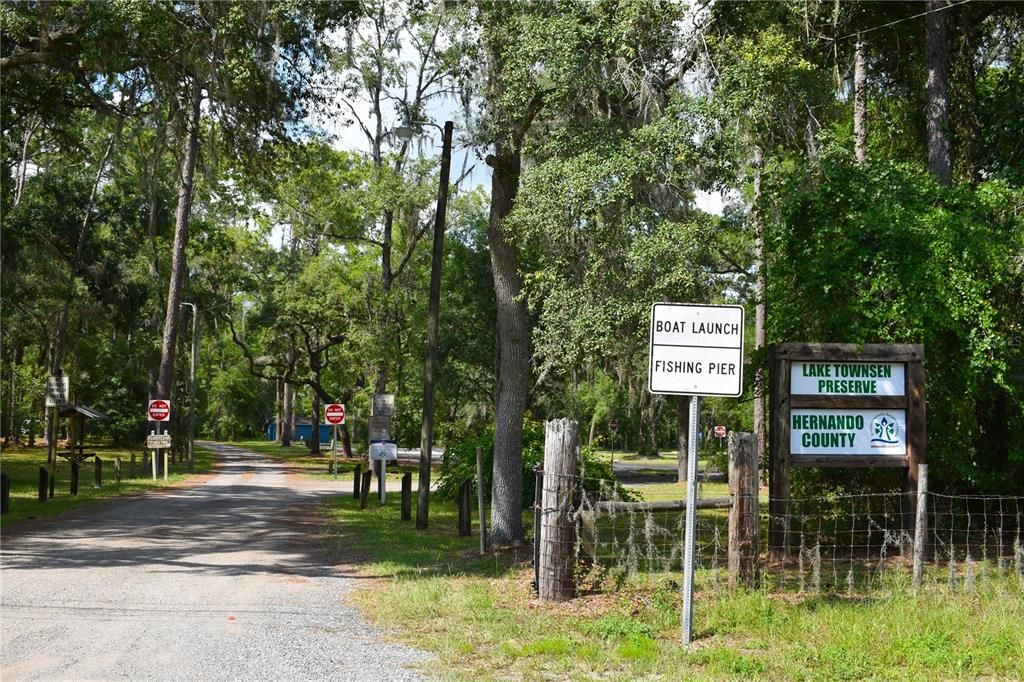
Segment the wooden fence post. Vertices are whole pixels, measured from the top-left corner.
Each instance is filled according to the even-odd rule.
[[[927,482],[928,468],[927,464],[920,463],[917,470],[917,495],[915,532],[913,550],[913,584],[916,589],[920,588],[922,582],[927,530]]]
[[[471,515],[470,511],[471,505],[471,479],[465,479],[459,487],[458,500],[458,524],[460,536],[467,536],[471,535]]]
[[[6,474],[0,474],[0,514],[7,514],[10,510],[10,477]]]
[[[369,469],[363,473],[360,491],[360,509],[364,510],[368,508],[370,487],[372,482],[372,477],[373,473],[371,469]]]
[[[482,452],[480,447],[476,447],[476,473],[479,523],[480,545],[479,550],[481,555],[485,554],[486,550],[486,528],[485,509],[483,483],[483,473]]]
[[[94,488],[99,489],[102,487],[102,480],[103,460],[97,455],[94,459]]]
[[[116,485],[121,483],[121,456],[115,456],[114,463],[114,475]]]
[[[729,588],[735,588],[739,583],[752,590],[758,584],[759,535],[759,474],[754,435],[750,433],[730,432],[728,438],[728,481],[732,504],[729,515],[728,556]]]
[[[47,500],[47,496],[49,485],[49,472],[45,467],[39,466],[38,499],[40,503],[45,503]]]
[[[539,586],[539,595],[542,600],[565,601],[575,596],[574,568],[575,529],[572,521],[577,459],[579,446],[579,427],[576,421],[569,419],[547,421],[545,436],[544,483],[542,496]]]
[[[401,480],[401,520],[406,521],[411,520],[412,516],[411,512],[412,496],[411,486],[412,480],[412,472],[406,471]]]
[[[130,452],[130,456],[129,479],[136,479],[136,455],[134,452]]]
[[[357,463],[353,470],[353,499],[360,499],[360,485],[362,474],[362,465]]]
[[[70,495],[75,496],[78,494],[79,480],[79,463],[76,461],[71,461]]]

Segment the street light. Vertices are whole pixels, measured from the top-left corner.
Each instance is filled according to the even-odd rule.
[[[446,121],[443,128],[441,164],[438,194],[434,225],[427,327],[426,352],[424,371],[424,391],[416,525],[416,529],[426,529],[428,524],[429,496],[433,442],[434,404],[438,359],[438,328],[442,259],[448,195],[453,129],[453,122]],[[411,140],[414,130],[411,125],[406,124],[395,128],[395,135],[405,142]]]
[[[195,416],[196,375],[198,348],[198,308],[196,303],[181,302],[179,306],[188,306],[192,308],[193,319],[192,330],[192,342],[190,364],[190,396],[189,400],[190,408],[189,418],[188,459],[188,467],[191,472],[194,467]]]

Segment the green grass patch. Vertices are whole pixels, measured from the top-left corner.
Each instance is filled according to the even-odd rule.
[[[930,679],[969,678],[1017,678],[1024,666],[1024,587],[1014,581],[990,582],[970,595],[931,587],[919,595],[895,586],[873,600],[726,591],[705,572],[698,572],[695,611],[696,646],[685,650],[680,643],[680,575],[643,575],[625,579],[617,590],[605,588],[563,604],[540,603],[533,597],[528,546],[517,553],[477,555],[477,537],[458,538],[454,508],[443,504],[432,509],[429,531],[416,532],[411,522],[399,522],[397,503],[360,512],[354,500],[341,498],[328,509],[333,521],[331,539],[346,556],[355,551],[365,562],[358,570],[378,579],[354,595],[357,603],[375,622],[395,629],[401,639],[438,656],[425,670],[441,679],[481,680],[688,679],[787,679],[830,680],[884,678]]]
[[[93,459],[80,464],[78,494],[74,496],[70,495],[71,464],[66,460],[59,458],[53,498],[44,503],[38,501],[39,466],[46,466],[47,452],[46,447],[26,447],[4,448],[0,455],[0,470],[11,478],[11,510],[1,518],[5,528],[23,521],[53,516],[102,500],[175,484],[193,475],[208,471],[214,463],[215,453],[196,447],[194,472],[189,473],[187,463],[172,463],[167,483],[161,478],[154,482],[151,477],[151,470],[144,471],[141,464],[141,450],[136,449],[136,478],[130,478],[130,450],[105,447],[90,447],[89,452],[95,452],[103,461],[103,483],[100,489],[94,489],[94,468]],[[121,482],[116,484],[114,474],[114,459],[121,456]]]

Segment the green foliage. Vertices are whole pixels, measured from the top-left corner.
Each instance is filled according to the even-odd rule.
[[[474,496],[476,476],[476,449],[481,448],[484,474],[485,500],[490,500],[493,465],[494,430],[493,426],[480,436],[450,446],[445,450],[444,463],[434,491],[439,499],[453,501],[457,498],[459,486],[467,479],[474,481]],[[583,479],[584,488],[592,497],[602,490],[602,482],[606,483],[603,490],[612,490],[623,500],[634,500],[634,495],[615,482],[611,462],[597,457],[592,447],[585,445],[580,448],[577,471]],[[544,424],[527,421],[523,433],[523,508],[530,508],[534,503],[536,487],[535,467],[542,466],[544,457]]]

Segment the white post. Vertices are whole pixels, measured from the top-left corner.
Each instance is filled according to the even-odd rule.
[[[925,540],[927,533],[927,512],[926,508],[927,494],[927,464],[918,464],[918,483],[915,531],[913,555],[913,584],[915,589],[920,588],[923,576],[923,566],[925,550]]]
[[[383,505],[386,503],[386,468],[387,460],[381,459],[379,462],[380,466],[379,473],[380,471],[379,498],[380,504]]]
[[[164,450],[164,457],[163,461],[164,467],[164,483],[168,482],[169,478],[169,450]]]
[[[685,522],[685,537],[683,589],[682,637],[683,645],[689,645],[693,638],[693,604],[696,536],[697,470],[697,438],[699,413],[701,397],[693,396],[690,401],[690,408],[688,454],[687,498]]]

